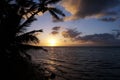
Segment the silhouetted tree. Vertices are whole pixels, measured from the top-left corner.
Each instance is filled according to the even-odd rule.
[[[47,80],[47,79],[44,75],[44,70],[40,69],[39,67],[39,71],[36,64],[32,63],[30,55],[29,55],[25,52],[30,49],[41,49],[46,51],[45,49],[41,47],[35,46],[29,44],[30,42],[37,43],[39,42],[38,38],[34,35],[36,32],[42,32],[42,30],[34,30],[30,32],[26,32],[25,34],[24,29],[25,31],[26,27],[29,27],[32,22],[36,20],[35,15],[39,15],[40,13],[44,13],[48,11],[51,13],[54,18],[54,19],[61,20],[60,17],[65,16],[63,12],[60,10],[56,8],[52,7],[49,6],[55,4],[61,0],[23,0],[0,0],[0,37],[0,61],[1,65],[0,67],[1,79],[5,80],[8,78],[14,80]]]

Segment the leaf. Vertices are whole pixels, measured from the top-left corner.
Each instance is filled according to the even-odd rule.
[[[56,13],[62,16],[66,16],[65,15],[60,9],[54,8],[49,8],[49,10],[51,10]]]
[[[38,38],[34,35],[33,34],[37,32],[43,32],[43,30],[41,29],[39,30],[34,30],[23,34],[16,37],[16,42],[22,43],[23,42],[31,42],[38,43],[39,42]]]
[[[49,10],[50,13],[53,17],[54,18],[59,20],[60,18],[56,15],[58,14],[56,14],[51,10]]]
[[[39,41],[37,37],[33,35],[28,35],[24,34],[16,37],[16,42],[19,43],[25,43],[29,42],[38,43]]]
[[[34,34],[36,32],[43,32],[43,29],[39,29],[41,30],[35,30],[25,33],[26,35],[29,34],[27,35],[31,34]]]
[[[28,19],[27,18],[27,22],[26,20],[23,24],[19,26],[18,30],[21,32],[23,27],[24,28],[25,28],[30,26],[33,21],[38,20],[36,18],[32,17]]]
[[[46,3],[44,4],[55,4],[61,1],[62,0],[46,0]]]
[[[49,50],[42,48],[44,47],[38,46],[31,45],[25,44],[20,44],[16,45],[19,46],[19,49],[27,50],[32,49],[39,49],[43,50],[47,52]]]
[[[65,15],[60,9],[54,8],[51,10],[62,16],[66,16]]]

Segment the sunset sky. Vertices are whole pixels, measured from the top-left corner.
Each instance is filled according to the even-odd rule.
[[[40,16],[36,16],[39,18],[37,18],[38,20],[34,22],[33,23],[29,29],[28,27],[28,31],[40,29],[43,29],[44,32],[37,35],[37,38],[38,36],[40,40],[40,44],[38,45],[47,46],[87,46],[99,46],[103,45],[112,46],[120,45],[120,0],[64,0],[57,4],[55,6],[60,9],[65,13],[66,17],[63,18],[62,21],[53,21],[52,16],[47,12],[44,14]]]

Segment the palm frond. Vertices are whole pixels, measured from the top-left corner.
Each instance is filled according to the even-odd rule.
[[[27,19],[27,21],[26,21],[22,24],[21,24],[18,29],[20,32],[22,28],[25,28],[30,26],[33,21],[38,20],[34,17],[30,17],[32,18]]]
[[[43,13],[47,11],[48,9],[49,8],[45,7],[41,9],[41,6],[38,10],[38,11]]]
[[[22,26],[26,26],[26,27],[30,26],[30,25],[33,21],[38,20],[34,17],[30,18],[27,22],[22,25]]]
[[[25,50],[34,49],[38,50],[39,49],[46,51],[48,50],[43,48],[44,47],[38,46],[31,45],[23,44],[19,44],[19,49],[23,50],[21,49]]]
[[[60,9],[54,8],[50,8],[50,10],[51,10],[58,14],[62,16],[66,16],[65,15]]]
[[[43,48],[44,47],[31,45],[24,44],[20,44],[16,46],[20,46],[18,47],[21,52],[22,52],[21,55],[22,56],[26,57],[27,59],[31,60],[31,56],[25,51],[27,51],[31,49],[38,50],[42,50],[46,52],[48,52],[48,50]]]
[[[16,0],[16,3],[20,6],[24,7],[28,7],[32,5],[34,2],[30,0]]]
[[[48,0],[39,0],[40,3],[43,4]]]
[[[23,34],[16,37],[16,42],[22,43],[23,42],[31,42],[38,43],[39,41],[39,39],[34,35],[33,34],[37,32],[43,32],[43,30],[41,29],[39,30],[34,30]]]
[[[59,16],[54,12],[55,11],[49,10],[50,13],[53,17],[54,18],[58,20],[60,19]]]
[[[61,1],[62,0],[46,0],[46,4],[45,2],[46,6],[48,4],[55,4]]]
[[[16,42],[21,43],[26,43],[30,42],[37,43],[39,42],[39,40],[36,36],[32,35],[28,35],[24,34],[16,37]]]
[[[38,7],[38,5],[34,3],[32,6],[31,5],[29,9],[26,9],[25,14],[22,15],[28,15],[26,14],[35,12]]]
[[[8,4],[9,3],[14,0],[7,0]]]
[[[39,29],[41,30],[35,30],[25,33],[26,35],[33,34],[36,32],[43,32],[43,29]]]

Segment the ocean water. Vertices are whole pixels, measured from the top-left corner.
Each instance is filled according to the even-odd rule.
[[[45,67],[56,74],[58,76],[54,79],[57,80],[120,80],[120,47],[48,47],[45,49],[48,49],[48,52],[44,52],[39,50],[35,51],[32,51],[32,54],[31,54],[34,61],[38,63],[42,63]]]

